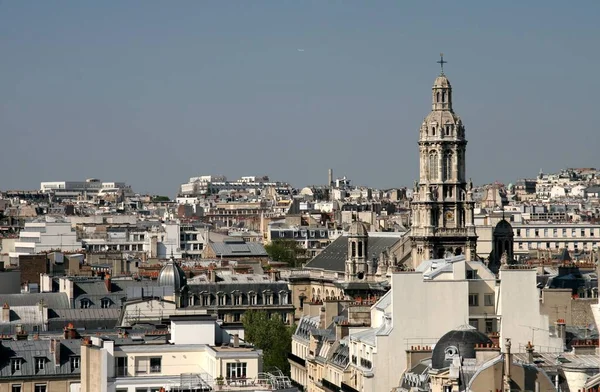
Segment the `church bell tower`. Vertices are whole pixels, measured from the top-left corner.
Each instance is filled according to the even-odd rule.
[[[468,259],[475,259],[477,237],[474,226],[472,185],[471,180],[467,182],[465,174],[465,156],[467,141],[465,137],[465,129],[459,116],[454,113],[453,106],[452,86],[443,71],[444,60],[441,56],[441,74],[435,79],[432,89],[432,110],[425,118],[420,128],[419,138],[420,176],[413,189],[411,238],[412,246],[412,262],[414,268],[425,260],[445,257],[449,255],[459,255],[464,253]]]

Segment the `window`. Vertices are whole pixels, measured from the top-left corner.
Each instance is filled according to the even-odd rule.
[[[15,359],[11,359],[11,367],[12,373],[14,373],[20,371],[21,371],[22,361],[22,359],[20,358],[13,358]]]
[[[518,245],[518,249],[523,249],[523,243],[519,242]]]
[[[535,229],[535,237],[539,237],[539,230],[537,229]]]
[[[70,358],[71,370],[72,371],[73,371],[80,368],[80,358],[79,356],[75,356]]]
[[[484,294],[484,305],[487,306],[494,306],[495,299],[493,294],[489,293],[491,294]]]
[[[437,152],[434,151],[430,153],[429,158],[429,163],[428,167],[429,171],[429,179],[432,180],[436,180],[438,176],[438,157]]]
[[[567,233],[567,230],[563,228],[562,231],[562,236],[566,237]]]
[[[221,306],[225,305],[226,301],[225,295],[223,294],[219,294],[218,299],[219,297],[218,302],[220,306]]]
[[[233,321],[236,322],[241,322],[241,314],[239,313],[234,313],[233,316]]]
[[[234,305],[241,305],[241,295],[239,293],[235,293],[234,295],[233,293],[233,301]]]
[[[35,392],[46,392],[47,388],[46,384],[35,384],[34,391]]]
[[[530,235],[530,229],[526,229],[526,237],[529,237]]]
[[[117,357],[115,358],[116,376],[119,377],[127,376],[127,357]]]
[[[11,387],[11,392],[21,392],[22,388],[22,385],[20,384],[13,384]]]
[[[489,334],[490,333],[494,332],[493,325],[493,319],[486,319],[485,322],[485,332]]]
[[[35,366],[36,372],[42,370],[44,370],[45,366],[46,359],[42,357],[36,357],[35,360]]]
[[[479,329],[479,320],[477,319],[469,319],[469,325],[470,325],[475,328],[478,329]]]
[[[111,301],[111,300],[107,298],[103,298],[101,301],[101,308],[105,309],[110,307]]]
[[[245,378],[247,373],[246,374],[247,368],[247,363],[243,362],[237,362],[235,363],[227,363],[227,369],[226,373],[228,378]]]
[[[478,294],[474,293],[476,294],[469,294],[468,301],[469,302],[469,306],[479,306],[478,300],[479,298]]]
[[[288,303],[288,293],[286,292],[281,292],[280,295],[280,304],[283,305],[287,305]]]
[[[475,270],[466,270],[466,279],[476,279],[477,277],[477,271]]]
[[[82,309],[86,309],[90,307],[90,300],[88,299],[82,299],[80,303]]]
[[[520,237],[521,235],[521,229],[517,229],[516,231],[516,235]]]
[[[582,237],[585,237],[585,229],[581,229],[580,233]]]
[[[160,373],[161,371],[161,362],[162,358],[160,357],[153,357],[155,358],[150,358],[150,372],[153,373]]]
[[[548,235],[548,229],[544,229],[544,237],[547,237]]]
[[[557,237],[558,233],[558,229],[554,228],[553,231],[553,237]]]
[[[250,301],[249,301],[251,305],[256,305],[257,303],[257,295],[254,293],[250,293],[249,296]]]

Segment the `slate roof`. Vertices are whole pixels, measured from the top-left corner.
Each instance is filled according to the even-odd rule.
[[[60,355],[58,367],[55,363],[54,355],[50,350],[51,340],[30,340],[0,341],[0,379],[10,379],[27,377],[28,378],[48,378],[59,376],[79,379],[80,375],[80,368],[72,369],[70,359],[73,356],[80,356],[81,344],[81,339],[68,339],[60,341],[59,348]],[[11,359],[21,358],[23,360],[21,364],[21,370],[13,373],[11,367]],[[36,358],[45,358],[44,369],[36,372]]]
[[[1,297],[2,304],[7,303],[10,307],[17,306],[37,306],[43,299],[43,303],[50,308],[70,308],[70,306],[66,293],[31,293],[27,294],[3,294]]]
[[[347,258],[348,241],[348,237],[344,235],[339,237],[328,246],[320,253],[307,263],[306,268],[322,269],[328,271],[345,272],[345,262]],[[367,255],[370,259],[374,253],[378,257],[382,251],[391,247],[401,240],[401,236],[378,236],[377,233],[369,233],[367,245]]]
[[[77,329],[95,330],[100,329],[114,329],[117,325],[118,320],[121,312],[120,307],[103,309],[99,308],[77,309],[57,309],[49,311],[48,330],[60,330],[70,323]]]
[[[245,242],[241,239],[227,239],[222,242],[212,242],[210,244],[217,257],[264,257],[268,256],[267,252],[262,244],[254,242]]]

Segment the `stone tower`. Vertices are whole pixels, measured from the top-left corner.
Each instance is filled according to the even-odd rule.
[[[345,270],[345,281],[351,281],[362,280],[366,278],[368,274],[373,274],[373,272],[368,270],[367,264],[368,258],[368,231],[364,223],[356,221],[353,221],[348,234],[348,249]]]
[[[465,138],[465,129],[460,118],[453,112],[453,100],[451,84],[443,71],[435,80],[432,89],[432,110],[425,118],[421,126],[419,138],[420,168],[419,180],[415,182],[412,205],[412,224],[411,231],[413,268],[418,266],[422,261],[435,258],[442,258],[450,254],[454,255],[465,254],[468,259],[475,259],[476,237],[473,212],[472,183],[466,181],[465,170],[465,155],[467,142]]]

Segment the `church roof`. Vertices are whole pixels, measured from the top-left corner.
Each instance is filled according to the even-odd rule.
[[[448,79],[444,74],[440,75],[435,79],[433,86],[433,88],[451,88],[451,85]]]
[[[309,262],[307,263],[306,268],[322,269],[328,271],[345,272],[345,263],[347,259],[348,243],[348,236],[340,236]],[[381,236],[376,233],[370,233],[368,242],[367,255],[370,258],[374,254],[378,256],[384,250],[391,247],[401,240],[402,232],[395,236]]]
[[[503,236],[514,236],[514,234],[512,226],[509,222],[504,219],[501,219],[495,227],[493,232],[496,237],[496,235]]]

